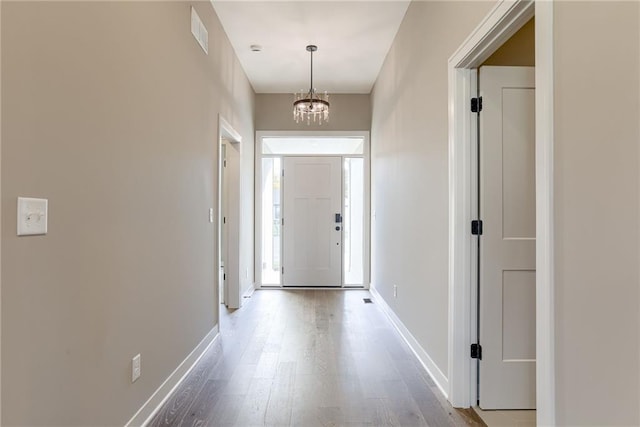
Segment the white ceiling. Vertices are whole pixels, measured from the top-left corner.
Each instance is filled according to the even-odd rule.
[[[308,44],[318,45],[318,51],[314,53],[314,85],[319,92],[340,93],[369,93],[373,85],[410,2],[402,0],[382,1],[308,1],[304,0],[284,1],[272,1],[212,0],[213,6],[256,93],[292,93],[309,88],[310,68],[310,54],[305,49]],[[252,52],[250,48],[254,43],[263,47],[262,52]]]

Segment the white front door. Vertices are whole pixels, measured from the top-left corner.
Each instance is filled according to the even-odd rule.
[[[342,157],[284,157],[283,195],[283,243],[282,282],[284,286],[342,286],[342,280]]]
[[[535,248],[536,242],[535,191],[535,76],[533,67],[486,67],[479,68],[479,83],[482,105],[480,116],[480,163],[479,167],[480,189],[479,205],[480,218],[483,222],[483,233],[480,237],[479,340],[482,350],[479,366],[479,401],[481,409],[534,409],[536,405],[535,317],[536,283]]]

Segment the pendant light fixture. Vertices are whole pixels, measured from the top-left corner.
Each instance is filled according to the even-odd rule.
[[[310,87],[307,93],[302,91],[294,95],[293,112],[294,120],[298,123],[306,120],[308,125],[313,121],[322,124],[323,120],[327,123],[329,115],[329,104],[327,91],[323,94],[317,94],[316,90],[313,86],[313,52],[317,51],[317,46],[313,45],[307,45],[306,50],[310,52],[311,60]]]

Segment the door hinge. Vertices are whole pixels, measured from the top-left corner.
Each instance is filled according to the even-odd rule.
[[[226,217],[223,217],[223,224],[226,224]]]
[[[471,98],[471,112],[477,113],[481,111],[482,111],[482,97]]]
[[[481,360],[482,358],[482,349],[481,345],[476,343],[477,344],[471,344],[471,348],[470,353],[471,358]]]
[[[226,281],[226,274],[223,274],[223,281]]]
[[[281,174],[282,178],[283,177],[285,176],[285,172],[284,169],[282,169]]]
[[[284,274],[284,267],[281,267],[281,273]]]
[[[284,225],[284,218],[281,218],[281,225]]]
[[[225,167],[227,167],[227,162],[225,159],[223,162],[223,167],[227,168]]]
[[[471,231],[472,235],[482,235],[483,233],[483,224],[482,220],[473,220],[471,223]]]

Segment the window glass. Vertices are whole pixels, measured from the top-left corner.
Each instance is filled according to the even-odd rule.
[[[280,285],[281,273],[281,263],[280,259],[281,249],[281,203],[280,199],[281,169],[281,158],[262,158],[262,165],[262,249],[262,285]]]
[[[262,148],[263,154],[288,155],[354,155],[363,154],[364,140],[362,137],[305,137],[262,137]]]

